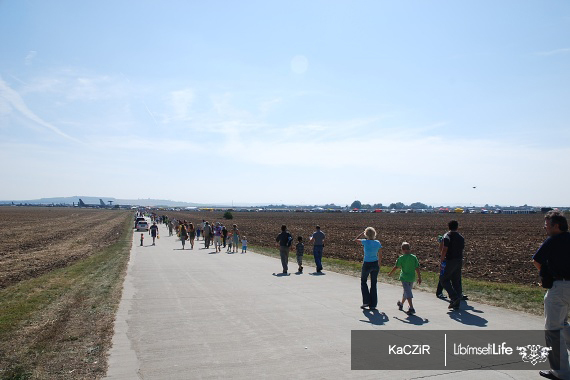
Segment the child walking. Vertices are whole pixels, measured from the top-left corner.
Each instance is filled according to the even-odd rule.
[[[296,254],[297,262],[299,266],[299,270],[298,268],[299,273],[302,273],[303,271],[302,261],[304,252],[304,247],[302,235],[297,238],[298,242],[296,245]]]
[[[233,235],[231,234],[229,234],[227,238],[227,253],[231,253],[232,251],[232,247]]]
[[[401,246],[402,254],[399,258],[389,274],[392,275],[399,267],[401,270],[399,279],[402,283],[403,289],[403,293],[402,300],[397,302],[398,310],[403,310],[404,303],[407,299],[409,305],[408,314],[415,314],[415,311],[412,300],[413,296],[412,292],[413,284],[416,278],[416,273],[418,284],[421,284],[421,274],[419,268],[419,262],[416,256],[410,253],[410,244],[404,241]]]
[[[144,236],[143,232],[142,234],[141,232],[140,241],[140,246],[143,246]]]
[[[241,241],[242,243],[242,252],[240,253],[246,253],[247,251],[247,241],[245,236],[244,235]]]

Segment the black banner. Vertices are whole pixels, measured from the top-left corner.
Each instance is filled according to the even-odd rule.
[[[543,370],[559,368],[560,331],[528,330],[465,330],[461,331],[445,330],[353,330],[351,338],[351,369],[356,370],[478,370],[486,369],[499,370]],[[549,335],[549,344],[546,343],[545,335]]]

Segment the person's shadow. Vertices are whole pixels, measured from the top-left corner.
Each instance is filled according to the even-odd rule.
[[[279,277],[283,277],[290,276],[290,274],[288,273],[273,273],[273,276]]]
[[[384,325],[385,323],[389,321],[389,320],[388,316],[383,312],[378,311],[380,310],[373,310],[363,309],[362,312],[364,315],[368,320],[360,320],[361,322],[368,323],[375,325]]]
[[[397,317],[393,317],[397,320],[401,321],[402,323],[414,325],[419,326],[429,323],[429,319],[422,318],[414,314],[408,314],[406,318],[404,319]]]
[[[489,321],[477,315],[469,313],[471,311],[482,315],[483,311],[477,310],[472,306],[467,305],[463,300],[459,310],[449,310],[448,313],[449,317],[454,320],[463,324],[481,327],[486,327]]]
[[[325,273],[321,272],[311,272],[313,273],[309,273],[309,275],[316,276],[322,276],[326,275]]]

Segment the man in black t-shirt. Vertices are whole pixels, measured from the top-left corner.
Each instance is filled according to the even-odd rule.
[[[292,239],[292,235],[287,231],[287,227],[283,224],[281,228],[281,233],[277,236],[276,241],[279,245],[280,255],[281,260],[283,269],[283,274],[287,274],[288,268],[288,258],[289,252],[291,245]]]
[[[449,231],[443,237],[443,244],[441,245],[440,262],[441,260],[440,280],[441,284],[448,294],[451,300],[449,306],[450,309],[459,309],[460,303],[462,297],[461,274],[463,260],[464,242],[463,236],[457,232],[458,226],[458,222],[453,220],[448,223]]]
[[[152,237],[153,241],[152,245],[154,246],[155,244],[155,239],[157,238],[158,234],[158,227],[156,224],[156,222],[153,222],[153,225],[150,227],[149,232],[149,233]]]
[[[558,211],[550,211],[545,216],[544,227],[548,237],[533,256],[534,264],[544,277],[550,276],[553,281],[544,298],[545,329],[546,345],[552,348],[548,357],[551,370],[538,372],[541,376],[551,379],[570,379],[570,368],[568,352],[570,348],[570,327],[568,323],[568,313],[570,309],[570,235],[566,218]]]

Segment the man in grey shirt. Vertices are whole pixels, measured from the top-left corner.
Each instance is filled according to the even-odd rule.
[[[316,230],[310,238],[309,242],[314,241],[313,254],[316,266],[317,272],[320,273],[322,272],[322,263],[321,263],[323,251],[324,244],[325,234],[321,231],[320,226],[316,225]]]

